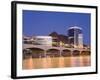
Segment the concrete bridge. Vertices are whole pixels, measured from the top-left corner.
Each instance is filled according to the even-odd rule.
[[[90,55],[90,50],[89,49],[79,48],[73,48],[59,47],[47,46],[39,45],[27,44],[23,44],[23,50],[28,49],[32,50],[32,54],[30,54],[34,56],[32,57],[45,57],[49,56],[52,57],[57,56],[55,57],[61,56],[65,56],[63,57],[68,56],[74,55],[72,56],[83,55]],[[26,55],[25,53],[24,55]],[[28,53],[28,55],[29,55],[29,54]]]
[[[79,48],[71,48],[59,47],[47,46],[36,45],[28,44],[23,44],[23,49],[28,49],[32,48],[30,49],[34,48],[38,48],[46,51],[46,50],[53,49],[60,50],[60,51],[64,50],[68,50],[73,51],[75,50],[80,51],[91,51],[89,49]]]

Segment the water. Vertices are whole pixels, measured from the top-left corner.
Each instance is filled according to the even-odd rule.
[[[91,60],[90,55],[87,55],[83,56],[77,56],[63,57],[54,57],[50,58],[52,57],[40,58],[33,58],[31,57],[27,59],[24,59],[22,64],[22,68],[25,69],[35,69],[50,68],[54,68],[69,67],[77,67],[86,66],[90,66],[91,64]]]

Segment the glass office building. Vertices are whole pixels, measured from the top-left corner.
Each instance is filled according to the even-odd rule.
[[[70,27],[68,30],[68,37],[69,43],[71,46],[72,44],[74,48],[83,48],[83,39],[82,28],[75,26],[74,27]]]

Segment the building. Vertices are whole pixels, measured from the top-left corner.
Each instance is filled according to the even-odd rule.
[[[37,45],[41,45],[48,46],[52,46],[52,37],[50,36],[35,36],[33,37],[34,43],[32,44]]]
[[[68,37],[67,36],[62,34],[58,34],[57,32],[53,32],[48,35],[52,37],[52,44],[53,42],[52,46],[59,47],[61,46],[64,47],[64,45],[68,43]]]
[[[32,44],[33,42],[33,41],[32,37],[28,36],[23,36],[23,43],[28,44]]]
[[[24,44],[30,44],[37,45],[48,46],[52,46],[52,37],[50,36],[34,36],[30,37],[24,36],[23,39]]]
[[[48,35],[52,37],[52,46],[59,47],[60,45],[59,40],[59,36],[57,32],[53,32]]]
[[[77,26],[73,26],[75,27],[70,27],[68,30],[68,38],[69,42],[67,42],[75,48],[83,48],[83,37],[82,28],[81,28]]]

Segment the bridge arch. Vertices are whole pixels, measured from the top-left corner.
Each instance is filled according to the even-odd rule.
[[[71,50],[67,49],[65,49],[61,51],[61,55],[64,57],[71,56]]]
[[[32,55],[32,51],[29,49],[23,49],[23,59],[27,59],[31,57]]]
[[[81,51],[81,55],[90,55],[92,53],[89,51]]]
[[[78,50],[73,50],[72,55],[73,56],[79,56],[80,55],[80,51]]]
[[[60,55],[60,50],[52,48],[53,49],[49,49],[45,52],[47,52],[46,55],[52,57],[59,57]]]
[[[45,52],[46,51],[40,48],[34,48],[36,47],[32,48],[28,48],[32,51],[32,58],[33,58],[45,57],[45,53],[44,55]]]

